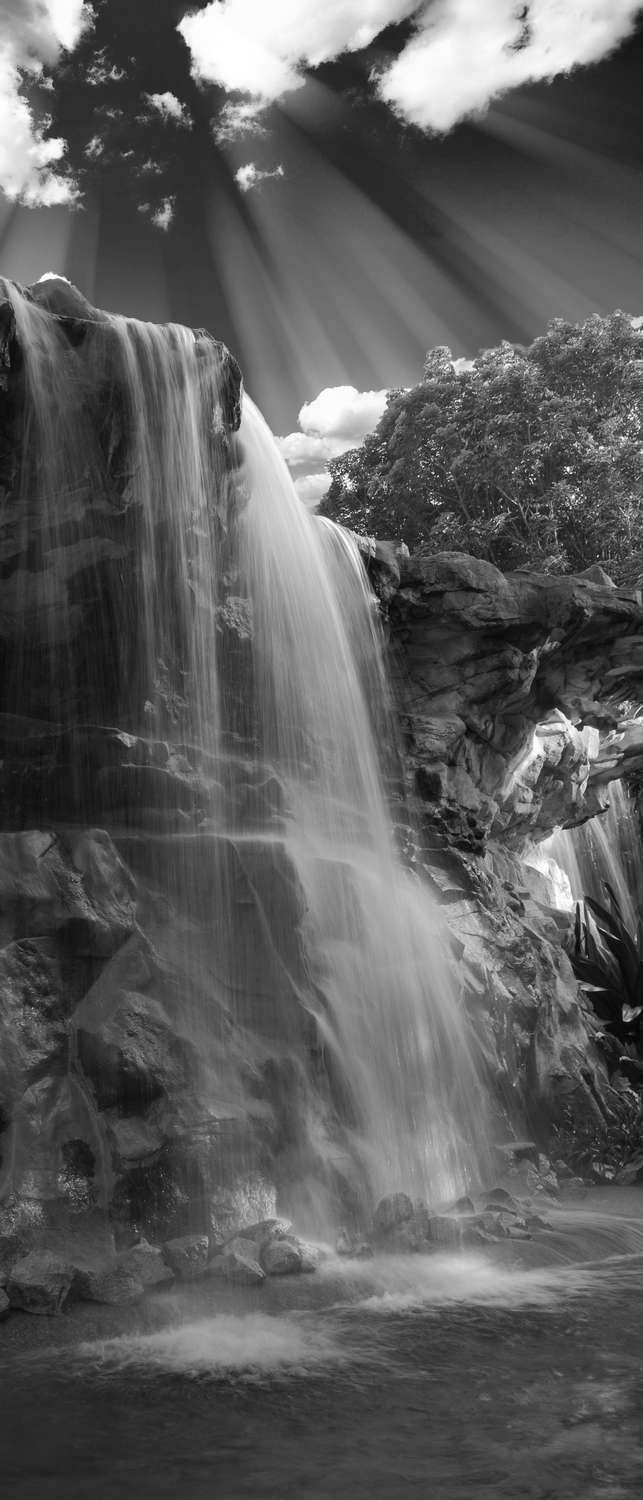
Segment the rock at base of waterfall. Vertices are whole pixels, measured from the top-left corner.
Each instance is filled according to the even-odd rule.
[[[617,1171],[614,1181],[621,1186],[632,1186],[643,1185],[643,1154],[639,1154]]]
[[[156,1289],[173,1284],[175,1280],[175,1273],[166,1260],[160,1247],[151,1245],[146,1239],[142,1239],[119,1257],[119,1265],[135,1278],[146,1289]]]
[[[12,1267],[8,1283],[8,1297],[12,1307],[37,1315],[56,1315],[60,1313],[70,1291],[74,1277],[73,1267],[49,1251],[32,1251]]]
[[[462,1214],[466,1215],[474,1212],[474,1206],[473,1202],[469,1196],[465,1195],[458,1198],[456,1201],[449,1205],[449,1213],[457,1215]]]
[[[168,1241],[162,1246],[162,1253],[167,1264],[179,1281],[190,1281],[198,1279],[205,1274],[208,1268],[209,1242],[207,1235],[189,1235],[178,1237]]]
[[[275,1239],[292,1238],[293,1227],[291,1221],[285,1218],[273,1217],[238,1226],[220,1242],[219,1248],[229,1245],[232,1241],[241,1240],[254,1243],[259,1253],[269,1241]]]
[[[0,1289],[0,1320],[5,1319],[9,1314],[11,1306],[9,1299],[4,1290]]]
[[[388,1234],[413,1217],[414,1210],[413,1203],[409,1196],[403,1191],[383,1197],[377,1204],[373,1219],[374,1230],[379,1234]]]
[[[408,1254],[418,1253],[427,1249],[426,1242],[425,1223],[417,1221],[416,1216],[395,1227],[386,1237],[386,1249],[392,1251]]]
[[[74,1285],[74,1291],[79,1300],[114,1306],[126,1305],[140,1300],[144,1294],[144,1285],[125,1265],[121,1263],[89,1269],[77,1269]]]
[[[341,1229],[335,1244],[335,1251],[338,1256],[359,1259],[372,1259],[374,1255],[374,1250],[371,1244],[357,1236],[351,1234],[345,1229]]]
[[[275,1238],[268,1241],[261,1250],[260,1259],[261,1266],[267,1276],[277,1276],[300,1273],[302,1269],[303,1256],[300,1248],[295,1239]]]
[[[509,1142],[495,1147],[496,1152],[505,1167],[507,1159],[513,1166],[524,1160],[532,1162],[537,1167],[539,1156],[538,1148],[534,1141],[523,1140]]]
[[[266,1275],[258,1259],[258,1248],[256,1242],[239,1237],[229,1242],[215,1258],[210,1262],[209,1271],[212,1275],[225,1279],[235,1284],[248,1286],[263,1284]]]
[[[526,1226],[531,1232],[536,1231],[552,1231],[553,1227],[552,1223],[538,1214],[528,1212],[525,1217]]]
[[[581,1199],[587,1196],[588,1190],[588,1186],[581,1177],[573,1176],[565,1181],[562,1187],[562,1195],[566,1198]]]
[[[497,1208],[501,1210],[510,1210],[515,1213],[519,1213],[519,1206],[515,1198],[507,1190],[500,1186],[497,1186],[487,1191],[483,1192],[480,1196],[479,1200],[481,1207],[493,1209]]]
[[[300,1273],[309,1274],[317,1270],[329,1257],[329,1251],[321,1246],[307,1241],[297,1240],[297,1246],[301,1256]]]
[[[442,1248],[452,1248],[461,1247],[465,1236],[470,1227],[478,1228],[485,1227],[480,1224],[477,1215],[475,1225],[468,1225],[463,1216],[442,1214],[429,1216],[426,1238],[430,1245]]]

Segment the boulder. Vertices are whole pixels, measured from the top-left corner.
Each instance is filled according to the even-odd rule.
[[[614,1182],[620,1186],[626,1186],[643,1185],[643,1154],[640,1153],[623,1166],[616,1173]]]
[[[429,1220],[427,1216],[426,1224],[419,1223],[415,1217],[396,1226],[386,1237],[386,1250],[404,1253],[418,1253],[426,1249],[427,1232]]]
[[[413,1217],[414,1209],[412,1199],[404,1191],[383,1197],[377,1204],[373,1218],[374,1230],[381,1235],[386,1235]]]
[[[161,1249],[167,1264],[179,1281],[193,1281],[204,1275],[208,1268],[209,1243],[208,1236],[204,1234],[180,1236],[166,1242]]]
[[[70,836],[33,830],[21,832],[0,832],[0,905],[6,935],[18,939],[63,936],[79,957],[108,958],[121,946],[133,929],[135,918],[135,888],[132,876],[118,854],[109,834],[99,829],[83,830]]]
[[[239,1227],[231,1234],[226,1237],[225,1244],[240,1236],[247,1241],[255,1243],[260,1251],[270,1240],[288,1238],[292,1236],[292,1224],[290,1220],[280,1217],[276,1217],[256,1221]]]
[[[528,1230],[532,1231],[536,1230],[547,1231],[552,1231],[553,1229],[551,1222],[545,1219],[540,1215],[536,1213],[528,1212],[525,1217],[525,1224]]]
[[[267,1276],[278,1276],[302,1272],[303,1256],[297,1240],[282,1238],[272,1238],[262,1248],[260,1254],[260,1264]]]
[[[155,1098],[182,1094],[187,1091],[197,1069],[197,1057],[187,1041],[176,1034],[174,1025],[163,1006],[153,995],[129,990],[112,995],[110,1004],[92,1030],[79,1027],[76,1038],[79,1059],[83,1072],[91,1079],[100,1109],[117,1104],[130,1110],[134,1106],[145,1109]]]
[[[119,1265],[147,1290],[156,1289],[173,1284],[176,1275],[166,1260],[160,1247],[149,1244],[145,1239],[141,1240],[119,1256]]]
[[[361,1259],[370,1259],[374,1257],[374,1250],[371,1244],[356,1235],[351,1234],[344,1229],[339,1232],[335,1245],[336,1254],[341,1257]]]
[[[458,1216],[450,1216],[445,1214],[429,1216],[426,1238],[431,1245],[443,1248],[460,1248],[462,1244],[464,1231],[464,1220]]]
[[[79,1300],[115,1306],[127,1305],[140,1300],[144,1293],[144,1284],[128,1266],[122,1262],[89,1269],[77,1269],[74,1281],[74,1292]]]
[[[588,1190],[588,1186],[580,1176],[573,1176],[565,1180],[562,1186],[562,1194],[563,1198],[582,1199],[587,1196]]]
[[[515,1198],[505,1189],[500,1186],[495,1187],[482,1193],[479,1198],[479,1202],[483,1207],[504,1209],[513,1211],[515,1213],[519,1213],[519,1207]]]
[[[448,1206],[448,1213],[454,1215],[462,1214],[467,1215],[474,1213],[474,1206],[473,1202],[469,1196],[464,1195]]]
[[[310,1274],[316,1271],[324,1262],[328,1260],[329,1254],[328,1250],[317,1244],[297,1239],[296,1243],[301,1257],[300,1270],[302,1274]]]
[[[213,1275],[239,1285],[258,1286],[264,1282],[266,1273],[259,1262],[256,1242],[237,1237],[226,1245],[220,1253],[216,1255],[210,1263],[209,1272]]]
[[[7,1289],[11,1306],[33,1314],[44,1315],[56,1315],[60,1313],[71,1289],[74,1277],[74,1268],[51,1252],[44,1250],[33,1250],[12,1267]]]

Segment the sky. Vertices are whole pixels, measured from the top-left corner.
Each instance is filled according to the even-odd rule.
[[[327,488],[327,462],[375,427],[389,389],[417,382],[427,348],[447,344],[457,360],[504,340],[526,344],[555,316],[578,322],[593,311],[643,313],[643,5],[621,0],[213,0],[0,0],[0,273],[27,285],[51,269],[69,277],[97,306],[139,318],[204,326],[226,341],[242,365],[247,388],[277,434],[303,500],[312,504]]]

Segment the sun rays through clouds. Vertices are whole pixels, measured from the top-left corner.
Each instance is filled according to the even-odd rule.
[[[224,0],[190,5],[172,0],[0,0],[0,234],[3,271],[29,281],[43,270],[41,250],[104,306],[146,317],[206,325],[231,343],[243,366],[248,386],[278,432],[302,497],[314,503],[343,432],[313,421],[334,391],[335,414],[417,380],[426,348],[447,344],[459,359],[501,339],[528,343],[553,315],[575,319],[616,304],[638,313],[643,215],[638,155],[643,121],[635,78],[643,5],[623,0],[350,0],[307,6],[296,0]]]

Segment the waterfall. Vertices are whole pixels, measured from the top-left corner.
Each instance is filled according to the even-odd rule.
[[[283,1052],[296,1040],[309,1086],[313,1053],[327,1075],[341,1130],[370,1199],[401,1188],[435,1202],[456,1197],[484,1170],[485,1106],[439,913],[424,885],[398,858],[386,789],[395,755],[380,625],[361,562],[350,538],[304,510],[269,429],[246,395],[237,437],[226,422],[225,361],[215,341],[177,326],[155,327],[101,313],[70,328],[8,283],[22,354],[21,486],[16,513],[20,548],[38,552],[38,586],[26,567],[16,577],[16,647],[6,707],[60,722],[127,729],[141,789],[127,801],[121,778],[77,767],[74,819],[101,821],[134,871],[162,889],[174,918],[153,911],[153,942],[170,970],[180,965],[187,1028],[207,1058],[217,1044],[212,1090],[233,1093],[224,1061],[228,1017],[235,1023],[235,1067],[257,1067],[260,1039],[277,1034]],[[75,1025],[97,1026],[103,1002],[100,980],[80,1006]],[[202,797],[197,813],[176,806],[176,785]],[[256,898],[260,921],[249,926],[250,902]],[[210,1006],[211,1036],[203,1019],[203,996]]]
[[[290,812],[286,840],[307,896],[306,939],[315,982],[326,1004],[315,1009],[326,1043],[346,1075],[355,1113],[354,1137],[375,1194],[398,1187],[443,1199],[464,1186],[472,1167],[471,1144],[480,1137],[482,1098],[460,1013],[440,918],[425,888],[400,866],[383,786],[381,755],[373,730],[386,719],[386,691],[381,639],[363,571],[348,538],[325,529],[302,507],[270,432],[251,402],[245,401],[241,435],[250,500],[242,520],[241,569],[252,605],[256,689],[264,752],[271,757],[285,783]]]
[[[614,891],[629,930],[636,934],[643,907],[643,846],[639,813],[635,800],[621,781],[612,781],[607,789],[608,802],[605,811],[578,827],[564,830],[560,829],[539,845],[530,861],[543,870],[543,862],[549,862],[566,877],[568,888],[567,900],[562,896],[562,904],[570,906],[587,895],[600,903],[606,904],[605,882],[609,883]]]

